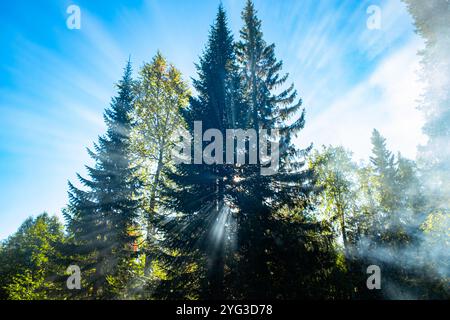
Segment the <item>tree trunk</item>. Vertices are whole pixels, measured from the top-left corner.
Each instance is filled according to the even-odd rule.
[[[145,261],[144,272],[145,276],[149,276],[151,273],[151,267],[152,259],[151,252],[153,245],[153,236],[155,232],[154,223],[154,217],[156,213],[155,211],[156,207],[156,200],[158,187],[160,183],[160,179],[161,173],[163,166],[163,149],[160,149],[157,166],[150,196],[149,205],[149,210],[147,220],[147,247]]]

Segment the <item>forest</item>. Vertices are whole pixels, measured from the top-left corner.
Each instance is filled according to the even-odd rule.
[[[418,107],[425,114],[428,143],[419,146],[417,159],[409,159],[390,150],[383,133],[374,128],[370,142],[372,151],[368,161],[355,161],[351,150],[338,145],[298,147],[297,141],[308,122],[305,106],[277,53],[275,44],[266,42],[257,9],[251,0],[247,0],[242,9],[240,34],[232,34],[226,10],[220,5],[211,25],[203,53],[195,63],[196,75],[189,84],[178,68],[165,59],[164,52],[157,52],[133,74],[133,61],[123,62],[123,77],[117,81],[117,92],[103,112],[107,130],[88,152],[96,166],[86,166],[88,176],[77,175],[79,180],[68,182],[68,204],[63,211],[64,221],[47,213],[26,219],[16,232],[0,243],[0,300],[235,300],[276,299],[285,300],[450,299],[450,62],[450,11],[446,0],[404,0],[415,24],[416,32],[425,40],[425,48],[421,53],[421,78],[427,85]],[[228,137],[227,130],[254,130],[256,147],[247,135],[240,144],[219,142],[217,137]],[[264,174],[268,156],[277,158],[278,166],[273,174]],[[181,161],[174,156],[175,149],[195,158]],[[181,139],[180,132],[189,134],[188,144]]]

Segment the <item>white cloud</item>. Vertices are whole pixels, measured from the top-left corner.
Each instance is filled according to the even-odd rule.
[[[353,87],[347,94],[335,100],[330,107],[314,117],[307,120],[307,124],[301,139],[306,142],[311,141],[317,146],[324,144],[342,145],[354,152],[356,159],[367,159],[371,151],[370,138],[373,128],[377,129],[386,137],[389,148],[395,152],[399,151],[404,155],[411,158],[415,158],[417,145],[423,143],[426,139],[421,130],[424,121],[421,112],[416,109],[417,101],[420,97],[422,86],[418,78],[419,59],[416,52],[424,45],[417,38],[413,38],[410,42],[384,59],[367,79]]]

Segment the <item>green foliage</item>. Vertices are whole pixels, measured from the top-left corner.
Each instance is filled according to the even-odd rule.
[[[119,92],[117,97],[112,100],[111,107],[105,111],[105,119],[108,129],[105,136],[99,138],[99,142],[95,146],[95,152],[88,150],[90,155],[96,162],[95,168],[86,167],[91,180],[78,176],[80,181],[89,191],[80,190],[69,182],[69,207],[65,214],[71,239],[70,253],[73,257],[74,264],[78,264],[81,268],[85,285],[80,293],[80,297],[105,298],[114,298],[117,287],[111,289],[109,277],[123,277],[120,282],[126,284],[130,278],[127,270],[130,260],[135,258],[133,247],[139,236],[136,224],[138,218],[140,183],[136,175],[136,167],[132,167],[132,160],[130,154],[130,133],[132,128],[131,113],[133,106],[134,96],[132,88],[131,67],[130,61],[125,68],[123,77],[118,86]]]
[[[184,127],[180,111],[186,107],[190,94],[187,84],[183,81],[181,73],[173,65],[169,65],[159,51],[151,63],[144,64],[140,71],[140,77],[135,86],[136,97],[133,111],[134,127],[131,133],[131,148],[136,162],[139,166],[139,176],[143,183],[143,206],[145,213],[146,227],[146,247],[145,272],[147,276],[151,273],[152,258],[158,253],[158,240],[156,236],[158,229],[157,215],[161,196],[161,189],[167,181],[165,171],[173,167],[171,151],[175,144],[174,136],[177,131]]]
[[[357,172],[357,166],[352,162],[351,153],[341,147],[333,147],[323,147],[321,152],[315,151],[309,160],[309,165],[316,175],[315,185],[319,191],[315,199],[317,203],[317,210],[329,221],[334,224],[337,222],[338,227],[337,229],[342,237],[344,246],[347,247],[349,227],[347,220],[357,209],[357,200],[358,191],[356,186]]]
[[[316,202],[313,212],[338,230],[336,240],[344,245],[345,267],[348,271],[344,279],[351,286],[341,289],[358,298],[443,298],[449,290],[445,288],[446,266],[442,261],[448,261],[445,238],[449,236],[442,229],[438,230],[432,228],[434,218],[440,221],[435,225],[445,228],[446,222],[433,215],[428,216],[429,205],[423,195],[418,171],[413,161],[403,158],[400,154],[396,157],[386,148],[386,140],[375,129],[372,138],[373,153],[368,164],[353,164],[350,153],[341,147],[325,147],[320,151],[316,151],[310,156],[309,164],[316,174],[316,186],[318,191],[314,198]],[[368,292],[365,283],[365,268],[370,265],[377,265],[382,269],[384,288],[378,292]],[[442,240],[441,244],[436,243],[437,239]]]
[[[289,75],[282,73],[283,63],[275,57],[275,44],[267,44],[263,37],[262,24],[258,17],[252,1],[248,1],[242,13],[243,26],[240,32],[240,39],[236,46],[236,54],[241,82],[242,94],[245,105],[244,116],[241,124],[245,128],[253,128],[257,134],[257,139],[269,139],[269,133],[262,136],[261,128],[271,132],[275,129],[280,131],[279,144],[279,154],[271,154],[279,157],[279,167],[274,175],[261,175],[264,165],[259,158],[256,165],[245,165],[236,170],[237,179],[230,193],[233,205],[236,209],[237,239],[237,259],[239,259],[239,271],[232,275],[233,281],[240,284],[240,296],[253,299],[272,298],[282,294],[287,299],[303,292],[301,288],[293,289],[289,294],[282,289],[288,285],[286,274],[299,280],[307,276],[299,271],[305,268],[300,264],[286,264],[283,269],[273,268],[280,260],[280,255],[297,255],[302,249],[294,244],[281,249],[279,242],[288,243],[293,239],[309,241],[304,233],[308,227],[306,222],[300,220],[295,224],[287,217],[277,215],[283,209],[304,211],[309,203],[309,194],[312,188],[312,171],[303,168],[303,157],[309,150],[299,150],[291,141],[304,127],[304,110],[293,84],[285,87]],[[275,282],[283,283],[283,286],[275,285]]]
[[[181,164],[176,166],[176,170],[168,173],[172,185],[166,188],[166,207],[176,212],[176,216],[166,220],[163,225],[164,230],[168,235],[163,241],[167,251],[163,257],[165,261],[165,267],[171,275],[166,282],[171,281],[176,289],[167,292],[167,297],[180,298],[179,288],[187,288],[183,296],[193,296],[221,298],[224,294],[224,275],[226,248],[226,223],[218,224],[217,221],[221,221],[231,214],[226,204],[228,200],[227,192],[233,179],[233,169],[226,165],[216,164]],[[235,59],[233,38],[229,29],[226,15],[221,5],[209,35],[208,43],[197,67],[198,79],[193,80],[194,87],[199,96],[190,98],[190,104],[182,113],[189,132],[194,136],[194,121],[202,121],[203,132],[211,128],[219,130],[224,138],[226,129],[235,127],[233,117],[239,109],[241,101],[238,77]],[[221,239],[213,239],[217,234]],[[201,274],[206,270],[206,277]],[[174,264],[177,270],[175,273]]]
[[[63,275],[64,271],[66,267],[59,264],[59,253],[57,249],[65,240],[63,230],[63,226],[56,217],[51,217],[45,213],[33,218],[29,218],[24,222],[16,233],[11,236],[1,244],[0,257],[0,299],[24,299],[28,300],[39,299],[49,299],[57,297],[62,287],[58,286],[57,277]]]
[[[384,137],[375,129],[372,135],[372,153],[368,162],[354,163],[351,152],[340,146],[328,146],[311,152],[312,147],[301,150],[293,142],[305,125],[305,112],[293,84],[285,87],[289,75],[282,73],[283,64],[275,57],[275,45],[266,43],[253,1],[248,0],[242,14],[243,25],[239,40],[235,42],[222,4],[211,28],[207,44],[198,64],[193,96],[179,71],[158,52],[150,63],[144,63],[135,82],[132,78],[131,62],[127,64],[115,98],[104,114],[107,131],[89,153],[95,161],[95,167],[87,167],[89,179],[79,177],[82,189],[69,184],[69,207],[63,212],[67,220],[66,233],[57,219],[46,214],[27,219],[16,233],[0,244],[0,299],[360,299],[388,299],[395,298],[444,299],[450,296],[449,284],[450,237],[448,189],[449,155],[449,49],[448,1],[438,0],[423,1],[405,0],[415,20],[418,32],[427,40],[423,54],[424,78],[428,84],[422,108],[427,114],[426,132],[430,138],[428,144],[422,148],[418,163],[390,152]],[[209,129],[217,129],[224,137],[226,129],[254,129],[260,135],[259,129],[280,130],[280,163],[277,173],[268,176],[260,173],[264,163],[239,165],[218,163],[208,164],[173,164],[170,152],[177,142],[172,138],[177,129],[185,128],[194,136],[194,121],[202,121],[202,134]],[[382,268],[382,291],[369,291],[366,286],[367,267],[374,264]],[[81,266],[82,290],[66,289],[67,267],[74,264]]]

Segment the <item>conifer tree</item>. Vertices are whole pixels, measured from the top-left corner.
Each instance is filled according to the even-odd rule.
[[[424,114],[426,120],[423,130],[429,139],[424,146],[419,147],[418,163],[421,170],[422,182],[425,186],[424,191],[430,203],[429,211],[443,211],[448,214],[450,210],[450,101],[450,58],[448,53],[450,49],[450,23],[450,6],[448,0],[432,0],[428,1],[412,0],[404,0],[414,20],[416,31],[425,41],[425,48],[418,53],[422,59],[422,66],[421,75],[425,88],[419,108]]]
[[[309,150],[298,150],[291,141],[304,126],[305,114],[302,104],[302,100],[297,98],[297,93],[292,84],[285,89],[282,89],[288,78],[288,74],[281,74],[283,63],[275,58],[275,45],[266,43],[263,38],[260,21],[257,16],[253,3],[249,0],[242,14],[244,25],[240,33],[241,39],[237,46],[237,53],[245,100],[248,105],[245,127],[255,129],[259,141],[261,129],[270,130],[260,138],[269,140],[269,134],[275,129],[279,130],[279,154],[272,153],[271,157],[279,156],[279,164],[278,171],[271,175],[262,175],[261,170],[265,165],[259,160],[256,165],[245,165],[239,174],[240,178],[236,184],[233,195],[235,207],[239,208],[238,231],[240,258],[239,282],[244,284],[246,297],[255,298],[264,298],[276,296],[270,285],[275,271],[270,268],[275,264],[277,252],[281,252],[279,245],[283,236],[289,234],[289,223],[277,216],[277,212],[284,207],[301,209],[306,207],[308,196],[312,188],[312,171],[303,168],[303,157]]]
[[[375,213],[372,233],[378,238],[376,241],[379,245],[388,245],[396,242],[402,233],[400,229],[401,224],[400,222],[405,208],[402,207],[402,195],[407,191],[401,188],[400,180],[398,174],[398,167],[394,155],[387,149],[386,140],[375,128],[371,138],[372,144],[372,155],[370,158],[372,168],[374,185],[373,190],[375,197],[375,207],[373,210]],[[402,170],[406,170],[402,167],[407,164],[401,160]]]
[[[129,61],[124,70],[124,75],[118,85],[118,94],[112,101],[110,108],[106,109],[104,117],[107,127],[107,134],[99,138],[98,144],[95,144],[95,152],[88,149],[89,154],[95,161],[95,167],[86,167],[91,179],[86,179],[78,175],[79,180],[87,190],[79,189],[69,182],[69,208],[65,215],[68,222],[68,228],[73,241],[73,256],[81,260],[73,262],[80,264],[83,276],[83,293],[85,297],[100,298],[113,298],[113,294],[122,288],[115,288],[110,284],[117,283],[115,277],[125,277],[129,272],[124,270],[133,258],[133,244],[137,237],[135,225],[139,204],[137,198],[139,191],[139,183],[135,174],[136,169],[132,167],[129,150],[130,142],[129,134],[132,127],[130,112],[133,106],[132,75],[131,63]],[[127,282],[126,278],[119,281],[123,286]]]
[[[367,226],[365,243],[358,243],[361,247],[363,253],[361,257],[364,265],[373,264],[380,266],[385,274],[384,279],[386,284],[380,293],[380,297],[391,297],[399,288],[411,295],[441,294],[440,281],[433,276],[425,276],[421,273],[425,271],[423,259],[418,248],[424,246],[424,240],[423,223],[426,217],[424,201],[414,163],[404,158],[399,153],[397,160],[386,145],[386,139],[375,129],[371,138],[373,146],[371,160],[372,183],[371,187],[374,195],[372,209],[373,214],[366,221]],[[427,292],[423,287],[434,288]],[[374,251],[377,254],[366,254]],[[428,271],[433,274],[432,268]]]
[[[162,224],[167,233],[164,245],[177,255],[166,255],[167,265],[176,265],[177,272],[169,272],[169,279],[166,283],[162,282],[160,288],[166,291],[170,288],[170,297],[182,297],[188,295],[196,295],[203,298],[219,299],[224,297],[224,275],[227,235],[227,221],[231,215],[230,208],[227,204],[227,196],[233,170],[230,166],[224,164],[224,149],[217,148],[210,153],[214,161],[207,163],[201,159],[202,152],[208,144],[201,142],[204,133],[209,129],[213,129],[225,138],[227,128],[233,128],[238,118],[236,112],[240,111],[239,82],[235,60],[233,38],[229,29],[226,14],[221,4],[215,21],[211,29],[207,45],[197,67],[198,78],[192,81],[199,96],[191,98],[189,107],[182,113],[189,132],[197,141],[198,148],[194,147],[194,163],[177,165],[175,173],[168,174],[175,186],[167,191],[168,200],[166,206],[178,213],[177,217],[166,221]],[[194,122],[201,123],[202,128],[200,134],[194,131]],[[217,134],[210,140],[216,144]],[[200,163],[195,159],[200,155]]]
[[[371,140],[373,148],[372,149],[372,155],[370,160],[374,168],[375,173],[378,178],[379,186],[378,190],[380,194],[380,201],[381,209],[387,212],[392,212],[398,205],[397,201],[398,197],[396,193],[396,172],[394,155],[387,149],[386,140],[375,128],[372,134]]]

